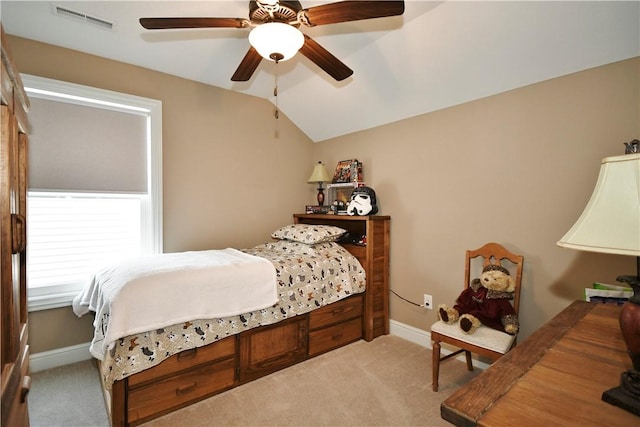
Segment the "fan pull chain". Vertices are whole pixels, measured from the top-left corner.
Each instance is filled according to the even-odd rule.
[[[276,120],[279,118],[278,94],[278,60],[276,60],[275,63],[275,78],[274,89],[273,93],[275,100],[275,107],[274,116]]]

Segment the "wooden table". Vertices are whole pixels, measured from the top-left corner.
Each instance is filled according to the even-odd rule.
[[[640,426],[640,417],[600,400],[603,392],[620,384],[620,373],[632,367],[618,324],[620,306],[576,301],[511,351],[444,401],[441,406],[441,418],[459,426],[545,426],[558,425],[601,426]]]

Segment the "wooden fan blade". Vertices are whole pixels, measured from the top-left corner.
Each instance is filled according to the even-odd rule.
[[[200,17],[161,17],[157,18],[140,18],[139,23],[146,29],[172,29],[195,28],[244,28],[249,26],[249,21],[241,18],[222,18]]]
[[[247,81],[250,79],[260,63],[262,59],[262,57],[253,46],[250,46],[249,50],[243,59],[235,72],[231,78],[232,81]]]
[[[344,1],[307,8],[304,12],[310,25],[322,25],[375,18],[402,15],[404,12],[404,1]]]
[[[338,81],[342,81],[353,74],[353,71],[333,55],[308,36],[304,34],[305,42],[299,52],[305,56]]]

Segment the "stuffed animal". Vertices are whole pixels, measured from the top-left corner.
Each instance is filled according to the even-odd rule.
[[[452,324],[458,321],[460,329],[467,334],[473,334],[481,324],[512,335],[518,334],[519,326],[518,319],[514,309],[510,302],[515,289],[515,282],[507,269],[499,265],[490,264],[484,267],[480,278],[473,279],[469,287],[462,291],[458,297],[453,309],[443,304],[438,306],[438,317],[445,323]]]

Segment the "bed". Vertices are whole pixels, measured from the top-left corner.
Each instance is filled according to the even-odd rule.
[[[135,425],[307,359],[363,338],[367,340],[388,332],[388,303],[386,293],[388,270],[388,217],[356,217],[342,218],[320,215],[295,215],[293,224],[275,231],[272,236],[277,240],[244,250],[227,249],[222,255],[248,262],[267,261],[273,270],[274,293],[253,283],[248,289],[240,286],[255,276],[244,276],[237,281],[238,293],[264,294],[262,301],[251,299],[247,311],[244,306],[230,308],[238,298],[231,297],[224,301],[224,316],[208,316],[193,308],[200,316],[185,318],[183,313],[166,319],[149,317],[151,327],[145,328],[143,324],[122,328],[116,314],[126,313],[124,302],[118,305],[106,296],[110,293],[97,285],[74,300],[74,311],[79,315],[96,310],[96,330],[91,350],[99,363],[101,377],[112,425]],[[348,235],[368,235],[367,245],[340,244],[335,240],[344,233]],[[176,307],[184,305],[179,294],[173,295],[162,286],[162,295]],[[145,271],[140,277],[156,286],[164,280],[162,276],[148,276]],[[145,317],[138,305],[130,308],[127,319]],[[209,259],[210,251],[179,254],[190,259],[194,256]],[[111,300],[111,311],[98,304],[98,300]],[[152,302],[161,300],[157,291],[148,304],[163,306]],[[253,266],[241,263],[240,270],[249,271]],[[214,295],[206,297],[207,301],[219,299]],[[173,312],[165,307],[159,313]],[[173,269],[166,274],[174,277]],[[120,290],[113,295],[126,293]]]

